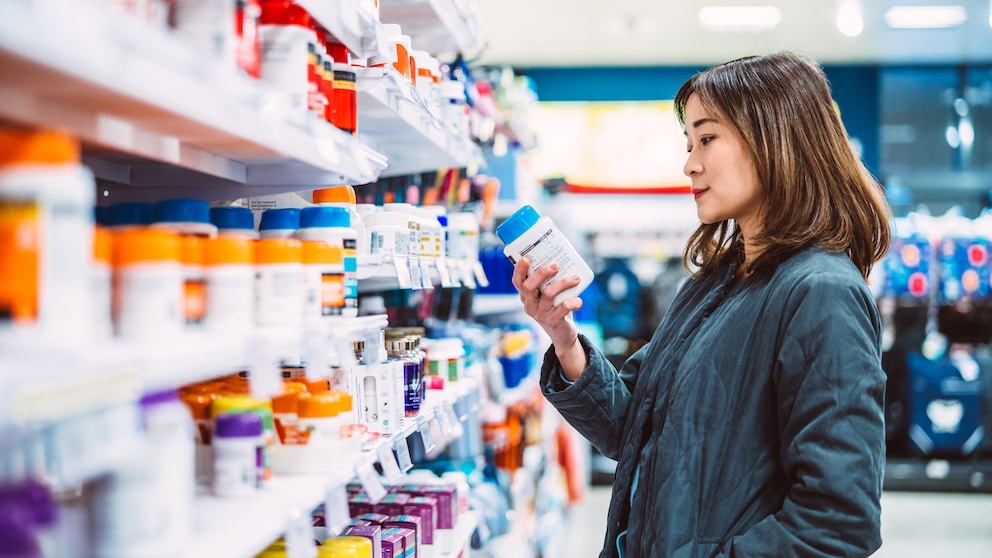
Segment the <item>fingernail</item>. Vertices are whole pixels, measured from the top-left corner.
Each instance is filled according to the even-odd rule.
[[[554,263],[548,265],[552,272],[556,272],[560,269],[559,268],[558,264]]]

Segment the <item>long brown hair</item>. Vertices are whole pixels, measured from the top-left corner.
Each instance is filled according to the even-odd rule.
[[[832,252],[846,252],[866,280],[873,264],[886,254],[890,242],[889,209],[880,187],[855,154],[832,99],[829,84],[819,63],[799,55],[787,52],[736,59],[694,75],[679,89],[674,102],[677,119],[684,128],[686,103],[694,94],[705,108],[728,120],[740,133],[754,160],[762,190],[760,204],[765,208],[763,227],[756,237],[746,239],[760,251],[751,268],[773,267],[802,248],[815,245]],[[694,275],[704,274],[724,264],[728,258],[740,258],[743,240],[738,225],[726,221],[701,225],[693,232],[683,255],[684,266],[697,265]]]

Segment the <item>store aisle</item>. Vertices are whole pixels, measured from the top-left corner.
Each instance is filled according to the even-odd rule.
[[[932,493],[886,492],[883,496],[883,547],[872,557],[877,558],[932,558],[943,557],[966,558],[987,558],[992,555],[992,494],[942,494]],[[596,486],[589,489],[584,500],[569,511],[565,556],[580,558],[596,557],[601,546],[610,494],[610,486]]]

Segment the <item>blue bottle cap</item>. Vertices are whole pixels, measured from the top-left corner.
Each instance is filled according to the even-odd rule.
[[[508,245],[521,236],[540,219],[540,216],[532,206],[528,205],[524,205],[515,212],[496,228],[496,234],[504,244]]]
[[[157,223],[197,223],[210,224],[210,208],[208,203],[202,200],[188,199],[162,200],[155,204],[155,216],[154,221]]]
[[[215,225],[218,229],[227,230],[233,229],[254,231],[254,216],[252,211],[245,207],[215,207],[210,209],[210,222]]]
[[[153,222],[155,206],[150,203],[132,203],[120,203],[110,206],[109,213],[107,221],[109,226],[148,225]]]
[[[339,207],[332,207],[318,206],[303,208],[300,212],[300,228],[307,228],[350,227],[350,214],[346,209]]]
[[[300,210],[293,208],[278,208],[266,210],[262,214],[259,226],[259,231],[270,230],[297,230],[300,226]]]

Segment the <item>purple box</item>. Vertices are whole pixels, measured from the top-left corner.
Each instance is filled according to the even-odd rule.
[[[434,531],[436,523],[437,511],[437,503],[435,498],[431,497],[412,497],[404,507],[403,515],[414,515],[420,517],[422,521],[423,530],[422,537],[423,545],[434,545]]]
[[[405,490],[412,494],[420,496],[431,496],[437,498],[438,508],[437,527],[441,529],[453,529],[457,521],[457,490],[455,486],[451,485],[441,485],[419,484],[404,486]]]
[[[386,521],[391,517],[385,514],[373,513],[367,513],[356,517],[353,519],[365,521],[376,524],[381,526]]]
[[[411,495],[404,493],[389,493],[381,501],[373,506],[373,512],[389,516],[394,515],[399,515],[404,514],[403,507],[407,502]]]
[[[411,529],[399,527],[394,529],[402,536],[404,541],[405,554],[405,558],[416,558],[418,551],[416,539],[416,533]]]
[[[405,539],[398,529],[394,528],[383,531],[381,536],[382,544],[382,558],[405,558]]]
[[[348,507],[350,516],[354,518],[370,513],[373,513],[373,504],[369,501],[367,496],[363,497],[360,497],[349,500]]]
[[[412,530],[414,537],[414,541],[416,545],[426,544],[423,540],[423,521],[421,517],[416,515],[399,515],[390,517],[382,524],[384,528],[398,528]]]
[[[360,536],[370,540],[373,547],[373,558],[382,556],[381,528],[377,525],[365,522],[358,522],[348,527],[343,531],[342,535],[349,536]]]

